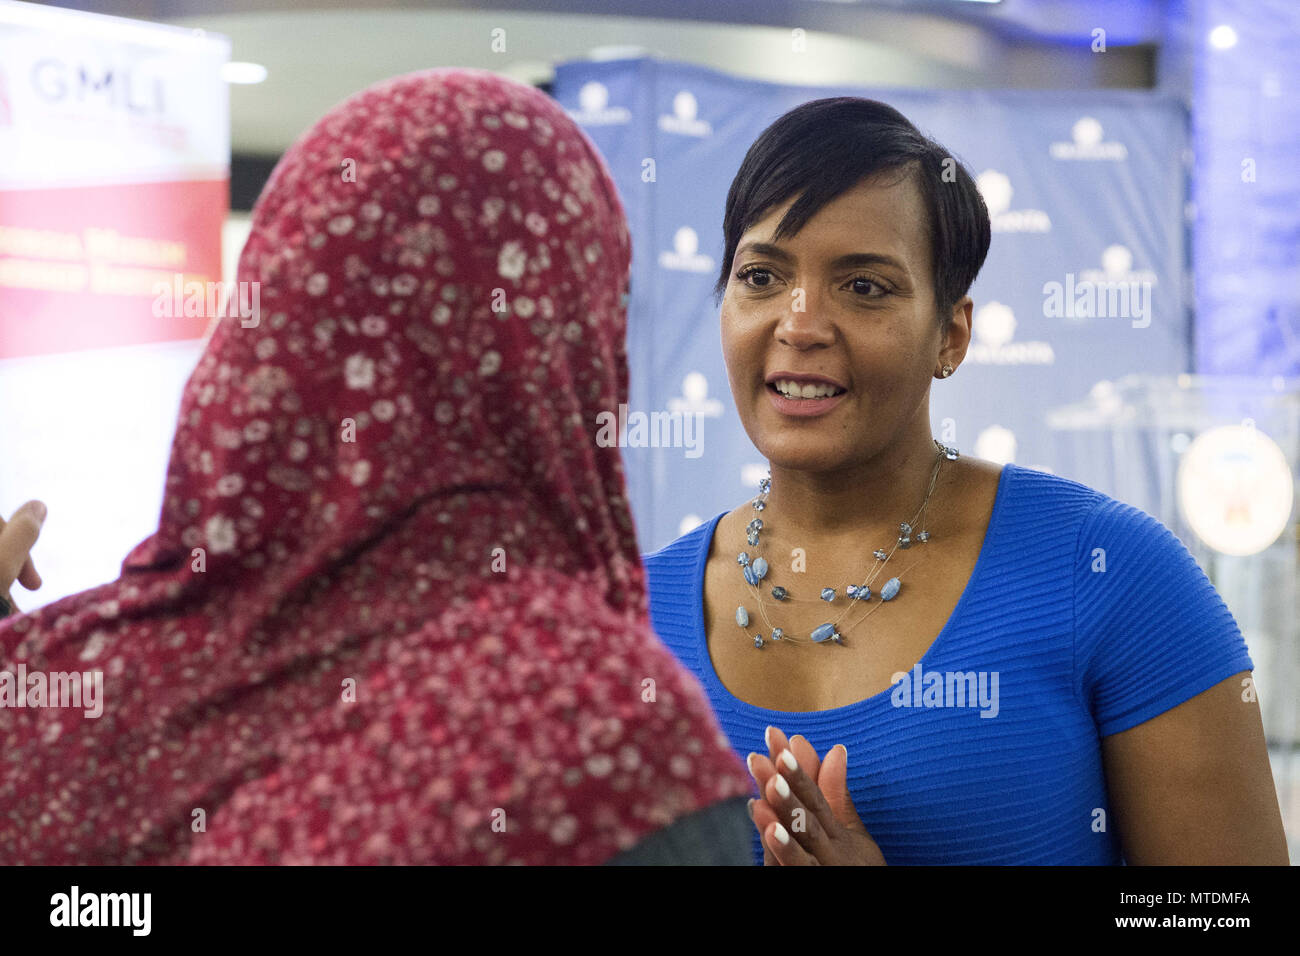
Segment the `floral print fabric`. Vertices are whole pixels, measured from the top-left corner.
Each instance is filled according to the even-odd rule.
[[[599,863],[681,816],[752,789],[748,777],[718,730],[701,689],[652,634],[619,451],[595,444],[596,415],[628,400],[624,305],[631,244],[613,182],[590,142],[544,93],[484,71],[439,68],[372,86],[334,109],[285,153],[258,202],[237,280],[261,284],[258,321],[221,318],[183,394],[158,530],[127,557],[119,580],[0,624],[0,670],[103,672],[103,716],[63,708],[0,708],[0,863]]]

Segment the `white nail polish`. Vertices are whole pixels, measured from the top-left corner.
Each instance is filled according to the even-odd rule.
[[[793,771],[798,769],[798,764],[796,759],[790,750],[786,749],[781,753],[780,758],[785,764],[787,768]]]
[[[780,796],[784,799],[788,799],[791,793],[789,785],[783,777],[778,774],[775,778],[775,787]]]
[[[778,822],[775,832],[776,839],[783,845],[789,844],[789,835],[785,828]]]
[[[770,754],[772,748],[771,739],[772,726],[769,726],[765,729],[764,740]]]

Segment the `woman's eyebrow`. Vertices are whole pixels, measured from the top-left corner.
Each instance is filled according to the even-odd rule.
[[[909,270],[895,257],[879,253],[850,253],[838,257],[829,264],[833,268],[875,265],[882,265],[894,268],[907,275]],[[736,253],[737,258],[745,251],[790,263],[794,258],[791,254],[779,246],[769,243],[753,241],[741,244]]]

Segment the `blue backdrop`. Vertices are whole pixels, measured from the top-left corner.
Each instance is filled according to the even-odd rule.
[[[1068,458],[1080,447],[1053,441],[1043,414],[1050,408],[1085,399],[1096,383],[1134,373],[1173,374],[1191,370],[1187,225],[1187,113],[1173,97],[1126,91],[1053,92],[874,89],[788,86],[735,78],[703,67],[646,59],[561,64],[552,93],[597,144],[612,170],[630,220],[634,249],[629,325],[631,392],[624,454],[641,548],[654,551],[699,522],[751,498],[767,465],[745,435],[732,403],[721,353],[718,317],[711,293],[722,251],[721,224],[728,187],[750,144],[776,117],[801,103],[824,96],[857,95],[886,101],[959,158],[976,178],[990,210],[994,238],[986,264],[971,293],[975,306],[972,347],[956,375],[932,386],[931,411],[935,436],[965,453],[1003,463],[1010,461],[1072,477],[1086,470]],[[698,414],[702,435],[638,429],[636,415]]]

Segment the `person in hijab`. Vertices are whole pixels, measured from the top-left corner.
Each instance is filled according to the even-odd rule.
[[[605,862],[747,862],[749,777],[717,727],[701,689],[653,635],[619,451],[594,441],[597,415],[626,401],[625,298],[631,243],[612,180],[591,143],[544,93],[480,70],[434,69],[379,83],[335,108],[285,154],[260,197],[236,278],[260,286],[259,316],[221,319],[184,391],[158,530],[127,556],[119,580],[0,623],[0,668],[26,703],[0,707],[0,863],[49,864],[593,864]]]

